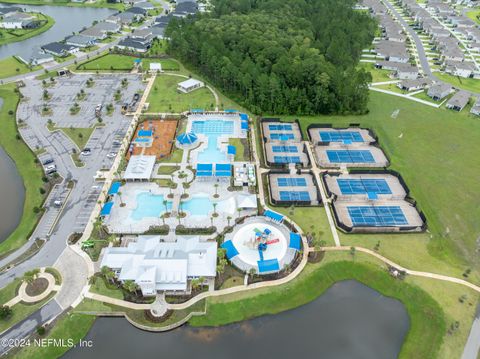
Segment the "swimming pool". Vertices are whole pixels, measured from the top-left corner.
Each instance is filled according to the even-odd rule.
[[[201,195],[196,195],[190,199],[181,203],[181,209],[187,213],[192,216],[202,216],[206,217],[214,211],[213,201],[209,198],[208,194],[199,194]],[[232,206],[231,200],[217,201],[216,212],[221,213],[227,212],[233,214],[235,208],[234,203]]]
[[[210,120],[196,120],[192,122],[192,132],[205,135],[208,139],[207,147],[198,153],[197,162],[208,163],[213,163],[228,162],[226,153],[219,148],[219,143],[218,138],[222,135],[233,135],[234,129],[234,122],[230,120],[217,120],[214,119]]]
[[[133,220],[137,221],[147,217],[160,217],[165,211],[165,204],[163,203],[166,198],[162,195],[155,195],[149,192],[142,192],[137,195],[136,199],[137,203],[137,207],[133,210],[130,216]],[[167,209],[169,212],[172,207],[172,201],[167,201]]]

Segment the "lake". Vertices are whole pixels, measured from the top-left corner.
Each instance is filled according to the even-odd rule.
[[[116,359],[144,357],[178,359],[197,358],[219,359],[272,358],[280,359],[313,358],[340,359],[392,359],[397,357],[409,328],[409,316],[403,304],[397,300],[385,297],[368,287],[356,281],[350,280],[337,283],[311,303],[295,309],[275,315],[266,316],[218,328],[194,328],[186,326],[164,333],[149,333],[137,329],[121,318],[98,318],[85,339],[93,341],[93,348],[75,348],[65,354],[64,358],[71,359],[90,358]]]
[[[16,228],[20,221],[22,215],[25,195],[25,192],[22,180],[12,160],[0,146],[0,214],[0,242],[6,239],[11,232]],[[0,97],[0,109],[3,105],[3,101]]]
[[[74,7],[52,6],[38,6],[18,4],[10,4],[0,3],[3,6],[18,6],[29,11],[40,12],[50,16],[55,20],[55,24],[47,31],[39,35],[23,41],[2,45],[0,47],[0,58],[3,58],[15,55],[29,57],[34,50],[38,50],[41,46],[51,42],[63,40],[66,36],[70,35],[74,32],[80,31],[85,27],[91,26],[92,22],[96,20],[103,20],[115,12],[115,10],[102,8],[88,8]]]

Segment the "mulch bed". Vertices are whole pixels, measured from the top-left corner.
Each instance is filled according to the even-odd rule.
[[[48,285],[48,280],[44,278],[37,278],[31,283],[27,285],[26,290],[26,294],[29,296],[36,296],[43,293],[47,289]]]

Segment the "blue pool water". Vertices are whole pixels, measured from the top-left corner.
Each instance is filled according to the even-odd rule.
[[[234,122],[226,120],[198,120],[192,122],[192,132],[202,134],[208,137],[208,143],[206,148],[198,154],[197,162],[208,163],[215,163],[226,162],[228,161],[226,153],[219,149],[218,137],[222,135],[233,135],[234,127]]]
[[[146,217],[160,217],[165,211],[165,206],[163,202],[166,198],[162,195],[154,195],[148,192],[142,192],[137,195],[136,202],[137,200],[137,206],[132,212],[130,216],[134,220],[140,220]],[[167,204],[167,209],[170,210],[172,206],[172,202],[168,201]]]
[[[211,200],[207,197],[195,197],[182,203],[181,206],[182,210],[186,212],[191,215],[198,216],[208,216],[213,210],[213,205]],[[218,210],[218,205],[217,208]]]

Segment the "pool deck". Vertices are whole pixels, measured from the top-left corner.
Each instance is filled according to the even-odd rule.
[[[146,217],[139,220],[135,220],[131,218],[131,214],[137,207],[137,197],[139,193],[148,192],[154,195],[164,195],[166,200],[173,202],[169,219],[165,217],[165,223],[170,227],[170,231],[174,231],[176,226],[180,224],[189,228],[205,228],[210,226],[213,218],[213,225],[217,228],[217,231],[221,231],[230,224],[234,224],[234,219],[238,217],[237,206],[240,195],[249,194],[245,191],[237,191],[231,192],[227,190],[229,183],[218,183],[219,187],[215,189],[214,182],[208,182],[194,181],[189,188],[184,191],[190,196],[181,200],[183,192],[183,186],[179,186],[175,189],[170,190],[168,187],[161,187],[154,183],[127,183],[121,187],[121,196],[125,206],[121,207],[118,195],[115,199],[111,214],[104,220],[111,233],[115,233],[138,234],[143,233],[153,226],[163,226],[163,219],[160,217]],[[213,202],[220,203],[216,210],[218,217],[212,217],[213,210],[209,211],[206,215],[191,215],[185,210],[186,216],[183,218],[176,218],[180,208],[180,201],[184,203],[196,197],[207,197]],[[256,214],[256,210],[241,210],[241,216]],[[215,190],[217,190],[219,197],[214,199]],[[171,193],[173,194],[173,198],[166,197]]]

